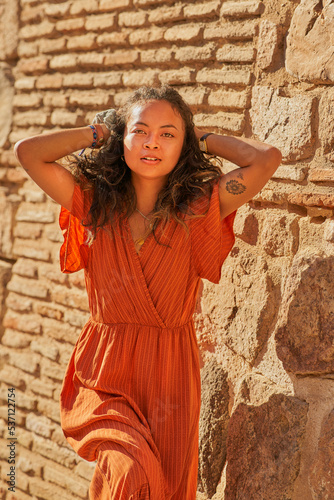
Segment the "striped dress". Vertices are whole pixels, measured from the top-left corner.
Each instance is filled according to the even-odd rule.
[[[218,184],[216,180],[211,198],[204,196],[191,205],[195,213],[207,213],[204,217],[188,220],[189,236],[182,226],[174,221],[169,222],[164,231],[158,229],[157,236],[162,245],[157,244],[151,233],[137,254],[128,221],[116,227],[99,231],[94,242],[90,244],[89,231],[80,224],[88,212],[91,201],[91,193],[75,186],[71,212],[61,208],[60,225],[65,238],[60,252],[61,270],[68,274],[84,268],[86,285],[91,315],[76,343],[65,374],[60,399],[62,429],[67,440],[79,455],[89,461],[97,461],[90,488],[90,499],[175,500],[194,500],[196,496],[198,459],[198,426],[200,406],[200,379],[199,356],[192,316],[194,311],[201,277],[217,284],[220,279],[221,267],[234,243],[233,223],[235,212],[221,222],[219,207]]]

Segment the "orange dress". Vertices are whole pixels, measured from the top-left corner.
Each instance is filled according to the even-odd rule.
[[[218,284],[223,262],[234,244],[233,223],[235,212],[221,222],[219,208],[218,183],[216,181],[211,199],[204,196],[192,204],[194,213],[203,213],[208,209],[206,216],[188,220],[189,236],[180,224],[170,220],[163,233],[158,229],[157,237],[163,245],[157,244],[151,233],[137,254],[128,221],[114,229],[100,230],[93,244],[89,244],[89,231],[80,224],[88,212],[91,201],[91,192],[75,187],[71,214],[62,207],[60,217],[64,240],[60,254],[62,272],[72,273],[84,267],[91,316],[78,338],[67,368],[60,397],[61,423],[65,437],[77,453],[86,460],[97,462],[90,488],[90,499],[177,500],[194,500],[196,496],[198,459],[198,428],[200,405],[200,376],[198,347],[192,318],[201,277]]]

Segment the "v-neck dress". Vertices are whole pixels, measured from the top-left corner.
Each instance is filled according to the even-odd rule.
[[[81,224],[90,209],[91,192],[75,187],[71,212],[61,208],[60,225],[65,239],[60,252],[61,271],[69,273],[84,269],[91,316],[85,325],[76,343],[65,374],[60,399],[62,429],[67,440],[79,455],[89,461],[99,460],[103,449],[115,450],[116,455],[121,450],[139,464],[147,483],[146,493],[130,496],[96,495],[92,486],[90,498],[113,498],[194,500],[196,496],[198,459],[198,428],[200,405],[200,375],[198,347],[192,318],[201,277],[217,284],[220,279],[222,265],[234,243],[233,223],[235,212],[223,220],[220,219],[218,185],[216,180],[211,197],[203,196],[191,204],[192,212],[204,216],[187,220],[188,234],[180,224],[172,220],[164,228],[157,231],[158,244],[151,233],[137,254],[127,219],[114,229],[100,230],[92,244],[90,231]],[[113,479],[104,477],[103,491],[112,490]],[[121,462],[117,459],[109,467],[117,473]]]

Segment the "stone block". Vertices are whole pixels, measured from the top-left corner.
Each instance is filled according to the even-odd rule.
[[[33,303],[32,299],[15,293],[9,293],[6,300],[6,304],[7,308],[24,313],[27,313],[32,311],[32,307]]]
[[[267,402],[257,406],[240,404],[232,415],[229,424],[227,443],[227,460],[225,500],[231,500],[237,498],[271,498],[277,500],[283,500],[293,497],[294,484],[300,469],[300,459],[307,418],[308,404],[296,398],[281,394],[271,396]]]
[[[110,96],[108,92],[98,89],[98,91],[93,90],[89,91],[74,91],[70,94],[69,101],[70,105],[80,107],[93,107],[91,108],[103,107],[104,109],[108,109],[110,102]]]
[[[221,476],[226,457],[226,442],[229,417],[229,386],[226,374],[214,357],[201,369],[201,381],[202,389],[201,410],[199,426],[199,462],[198,489],[211,498],[215,492]]]
[[[89,487],[89,482],[83,480],[79,478],[72,472],[67,469],[67,468],[56,465],[46,465],[44,468],[44,480],[58,485],[64,488],[65,487],[66,491],[83,499],[87,498],[87,495]]]
[[[28,58],[37,56],[39,52],[39,44],[37,40],[30,42],[21,41],[18,47],[18,54],[19,58]]]
[[[209,43],[200,47],[188,46],[179,48],[175,50],[175,58],[177,61],[186,62],[195,61],[193,62],[200,61],[206,61],[213,60],[215,57],[214,52],[215,48],[213,43]]]
[[[189,23],[190,24],[178,25],[178,24],[167,29],[164,37],[166,41],[176,42],[179,41],[184,41],[188,42],[198,40],[200,36],[202,29],[201,25],[197,24],[193,24]]]
[[[257,21],[251,20],[242,21],[234,22],[228,21],[216,23],[206,23],[204,31],[204,39],[217,39],[222,40],[222,39],[239,41],[252,40],[257,33],[257,28],[258,24]]]
[[[23,78],[19,78],[16,80],[15,81],[14,87],[19,90],[31,90],[35,88],[35,84],[37,79],[36,77],[25,77]]]
[[[316,454],[312,464],[309,479],[312,495],[313,498],[330,499],[334,490],[334,477],[333,473],[334,467],[334,411],[333,409],[322,424],[321,435],[318,445]]]
[[[29,296],[27,297],[32,297],[44,299],[47,297],[48,293],[47,287],[42,283],[37,280],[28,279],[17,276],[14,275],[9,283],[8,282],[7,288],[8,290],[19,294]]]
[[[72,51],[88,51],[96,49],[97,45],[97,34],[88,33],[84,35],[74,36],[70,37],[67,42],[67,50]]]
[[[45,336],[41,338],[37,338],[32,341],[30,347],[31,351],[38,353],[45,357],[55,361],[59,358],[59,350],[56,342],[51,338]],[[41,327],[41,322],[39,326]]]
[[[115,31],[110,33],[103,33],[98,35],[96,40],[99,47],[105,47],[105,46],[109,47],[112,45],[122,46],[123,45],[127,45],[129,34],[129,32],[125,29],[123,29],[122,32]]]
[[[44,7],[44,11],[47,16],[54,18],[63,18],[68,16],[71,5],[71,3],[69,2],[62,2],[64,3],[56,4],[50,3],[46,3]]]
[[[80,332],[77,328],[82,328],[88,319],[89,316],[88,313],[84,315],[80,312],[71,311],[65,312],[64,317],[64,322],[59,321],[55,319],[47,318],[43,318],[42,321],[43,334],[49,336],[58,340],[62,340],[66,342],[75,343]],[[77,318],[77,322],[70,321],[72,314]]]
[[[213,83],[227,85],[249,85],[251,80],[251,72],[247,70],[222,68],[223,69],[203,69],[199,70],[197,74],[196,81],[200,83]]]
[[[211,91],[208,98],[208,104],[211,106],[216,106],[222,108],[227,108],[230,110],[234,108],[241,110],[245,109],[250,107],[250,93],[248,92],[228,91],[220,89],[216,91]]]
[[[190,106],[200,105],[203,104],[206,93],[206,89],[201,87],[183,87],[179,89],[179,92],[183,98],[187,103]]]
[[[288,202],[292,204],[299,205],[303,205],[308,207],[315,206],[334,208],[334,195],[330,194],[320,193],[312,192],[314,193],[309,193],[305,192],[305,193],[296,192],[296,193],[293,192],[287,196]]]
[[[55,497],[64,500],[73,500],[73,496],[69,493],[63,488],[51,483],[47,482],[40,478],[35,477],[31,477],[29,480],[29,489],[31,494],[36,498],[42,498],[45,500],[54,500]]]
[[[62,304],[68,307],[72,307],[77,308],[84,311],[88,311],[88,303],[87,296],[85,291],[76,290],[72,289],[70,290],[66,287],[59,285],[55,285],[57,286],[52,287],[51,294],[51,299],[57,303]]]
[[[158,70],[148,70],[144,71],[136,70],[138,71],[123,72],[123,85],[127,87],[140,87],[141,85],[154,86],[157,80]]]
[[[195,74],[195,70],[193,68],[183,67],[185,68],[163,71],[160,73],[159,78],[160,82],[164,84],[174,85],[183,84],[188,84],[194,81]]]
[[[263,70],[269,68],[273,61],[274,56],[278,48],[278,28],[276,24],[271,21],[265,19],[260,22],[259,35],[258,39],[257,54],[257,64],[259,68]]]
[[[334,257],[313,256],[296,254],[289,273],[284,283],[283,294],[278,319],[278,328],[276,333],[277,353],[287,371],[297,374],[319,374],[334,373],[334,287],[332,277],[334,269]]]
[[[250,245],[256,245],[258,240],[259,232],[259,223],[258,219],[257,214],[246,205],[245,205],[238,210],[234,225],[234,230],[237,237],[245,242]]]
[[[219,13],[219,9],[222,2],[215,0],[214,1],[210,1],[206,3],[198,4],[191,5],[191,4],[184,7],[184,15],[186,19],[194,18],[199,17],[203,18],[216,17]]]
[[[221,11],[221,15],[224,17],[232,17],[239,18],[246,17],[257,16],[263,13],[265,8],[263,2],[254,0],[244,0],[240,1],[232,1],[224,2]]]
[[[98,12],[99,10],[98,0],[76,0],[76,2],[71,3],[70,10],[70,14],[73,16],[77,16],[87,14],[89,14],[93,12]]]
[[[290,180],[298,182],[303,182],[306,177],[306,169],[307,168],[302,165],[295,166],[291,165],[281,165],[276,171],[272,177],[272,178],[277,179],[281,179]]]
[[[176,4],[178,5],[160,7],[151,11],[148,18],[149,23],[158,23],[156,24],[162,23],[174,21],[174,22],[180,20],[184,18],[183,11],[183,6],[180,4]]]
[[[2,215],[0,221],[0,256],[7,258],[12,258],[12,241],[13,221],[14,213],[16,206],[9,202],[7,194],[5,190],[0,190],[0,210]]]
[[[247,63],[251,63],[255,58],[255,48],[251,46],[246,46],[248,45],[241,46],[229,44],[225,44],[222,48],[217,51],[216,56],[217,60],[223,62],[238,63],[236,62]]]
[[[52,112],[51,117],[51,121],[52,125],[66,128],[83,126],[84,125],[82,116],[79,115],[78,112],[72,112],[65,110],[61,109],[57,109]]]
[[[53,431],[55,427],[55,425],[51,420],[44,416],[38,416],[32,413],[28,413],[26,417],[26,429],[31,431],[36,434],[42,436],[46,438],[50,438]]]
[[[21,28],[19,35],[20,39],[27,40],[36,39],[34,38],[51,37],[55,32],[55,25],[47,20],[37,24],[29,24]]]
[[[93,82],[94,74],[92,73],[87,73],[83,74],[79,72],[75,72],[63,76],[63,85],[64,87],[77,88],[86,87],[90,88],[92,86]]]
[[[327,168],[329,169],[323,168],[314,168],[310,170],[309,176],[309,180],[312,182],[326,182],[331,183],[329,182],[334,182],[334,168]]]
[[[138,60],[139,54],[137,51],[133,50],[117,50],[112,53],[105,56],[104,63],[104,69],[107,69],[107,67],[111,67],[112,68],[116,65],[121,65],[132,64],[136,62]]]
[[[5,66],[0,68],[0,127],[1,131],[0,144],[0,148],[4,147],[9,137],[9,134],[11,130],[12,124],[13,107],[14,91],[13,85],[11,81],[11,70]]]
[[[18,368],[30,374],[38,374],[39,370],[40,356],[35,354],[28,351],[22,352],[12,352],[10,361],[13,366]],[[29,398],[28,394],[27,397],[30,401],[31,399],[31,404],[27,402],[25,408],[33,410],[36,406],[36,400],[33,398]],[[19,408],[23,408],[23,399],[24,393],[20,393],[18,396],[18,404]]]
[[[4,327],[32,334],[40,335],[41,331],[41,320],[40,316],[32,314],[27,315],[8,310],[6,314],[3,321],[3,325]]]
[[[145,64],[167,63],[171,61],[173,58],[174,53],[172,49],[164,48],[160,48],[158,49],[154,49],[143,51],[140,52],[141,62]]]
[[[217,127],[223,130],[226,130],[231,132],[242,133],[244,126],[245,122],[243,114],[226,113],[222,112],[218,112],[215,114],[210,115],[206,114],[199,114],[194,116],[194,121],[196,126],[205,128],[208,127]]]
[[[14,97],[13,102],[13,106],[19,108],[30,108],[35,107],[39,108],[41,106],[42,100],[42,96],[39,94],[33,93],[27,94],[23,93],[21,94],[16,94]]]
[[[321,89],[321,97],[319,105],[319,137],[321,141],[323,150],[325,154],[333,152],[334,146],[334,88],[331,88],[327,90]]]
[[[283,214],[279,211],[270,210],[270,211],[264,221],[261,233],[261,246],[271,257],[278,257],[287,256],[292,257],[296,254],[299,244],[299,227],[298,223],[299,217],[294,215],[289,215]]]
[[[59,397],[57,397],[57,401],[55,401],[45,398],[40,397],[38,400],[37,407],[38,412],[42,413],[55,422],[60,423]],[[52,434],[52,441],[54,441],[54,433],[56,433],[58,429],[58,425],[55,430]],[[65,368],[63,371],[63,379],[65,374]],[[57,387],[59,388],[60,384],[58,381]],[[54,395],[57,391],[57,389],[54,391]],[[68,450],[70,447],[68,444]]]
[[[14,125],[23,127],[27,127],[32,125],[35,126],[40,126],[45,127],[48,122],[48,113],[40,111],[26,111],[24,112],[16,112],[14,116]]]
[[[333,42],[334,20],[334,11],[332,2],[320,2],[317,0],[301,0],[300,4],[296,8],[293,15],[287,38],[286,59],[285,65],[288,72],[300,80],[309,81],[316,83],[334,83],[334,63]]]
[[[36,241],[25,239],[27,240],[16,238],[14,242],[13,249],[13,255],[17,257],[24,257],[24,258],[40,260],[45,261],[49,261],[50,257],[50,250],[45,248],[41,248],[40,246],[36,245]]]
[[[113,14],[100,14],[98,15],[92,15],[87,18],[85,25],[86,30],[91,31],[108,31],[114,28],[115,22],[115,15]]]
[[[312,128],[312,118],[314,97],[306,95],[297,95],[291,98],[279,96],[273,88],[255,86],[253,89],[252,106],[250,112],[251,116],[253,133],[261,140],[265,141],[277,147],[282,153],[285,160],[292,161],[308,158],[314,153],[314,136]]]
[[[48,74],[42,75],[35,79],[35,84],[36,88],[41,90],[50,89],[59,89],[62,87],[63,83],[63,76],[59,74],[55,73],[53,74]]]
[[[129,41],[130,45],[140,45],[163,41],[165,32],[165,28],[153,26],[147,29],[136,30],[129,35]]]
[[[118,18],[118,22],[119,26],[128,26],[135,27],[144,25],[146,21],[146,17],[147,15],[145,11],[141,11],[137,10],[139,11],[127,12],[123,12],[119,14]]]
[[[77,18],[67,19],[56,22],[56,30],[63,35],[68,33],[75,32],[84,31],[85,27],[85,19],[86,18],[82,17],[81,18]]]
[[[129,6],[130,6],[130,0],[100,0],[100,4],[99,9],[101,11],[107,11],[111,10],[112,11],[118,9],[125,8]]]
[[[77,67],[77,56],[74,54],[69,54],[65,53],[67,54],[63,54],[55,56],[50,60],[50,68],[54,70],[59,70],[61,71],[65,70],[67,71],[71,70],[75,70]]]
[[[2,2],[2,11],[0,7],[0,60],[7,60],[15,58],[17,55],[18,42],[19,24],[19,1],[17,0]]]

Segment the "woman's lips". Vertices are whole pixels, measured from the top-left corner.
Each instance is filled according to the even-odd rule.
[[[161,161],[160,159],[156,157],[146,156],[147,157],[142,157],[141,160],[142,161],[145,163],[152,165],[153,164],[157,164]]]

